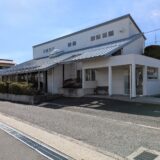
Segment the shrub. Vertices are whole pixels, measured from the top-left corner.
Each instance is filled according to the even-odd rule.
[[[7,83],[3,82],[0,82],[0,93],[7,93],[8,92],[8,88]]]
[[[37,95],[42,94],[41,92],[35,89],[33,84],[31,83],[28,84],[27,82],[0,82],[0,93],[7,93],[21,95]]]
[[[9,88],[8,92],[12,94],[25,95],[32,95],[36,94],[36,90],[34,89],[33,88],[33,84],[29,83],[31,84],[29,84],[25,82],[18,82],[20,83],[16,82],[11,83],[9,84]]]

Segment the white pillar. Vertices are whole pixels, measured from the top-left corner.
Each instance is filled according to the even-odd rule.
[[[110,65],[108,68],[108,88],[109,86],[108,90],[109,96],[112,96],[112,67]]]
[[[136,65],[134,64],[133,63],[131,68],[132,72],[132,88],[131,86],[132,90],[131,88],[132,92],[131,96],[132,98],[136,97]]]
[[[143,95],[146,96],[147,94],[147,66],[143,66]]]
[[[85,69],[82,69],[82,88],[86,87],[85,86]]]

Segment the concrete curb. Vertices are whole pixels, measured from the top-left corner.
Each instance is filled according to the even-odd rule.
[[[0,121],[32,137],[51,147],[52,147],[69,156],[77,160],[120,160],[124,159],[114,154],[107,152],[105,152],[105,154],[95,149],[95,148],[77,141],[78,140],[71,140],[71,138],[68,138],[62,135],[60,135],[56,133],[49,133],[46,131],[36,126],[34,126],[26,122],[22,122],[21,120],[16,119],[13,117],[7,116],[3,114],[0,113]]]

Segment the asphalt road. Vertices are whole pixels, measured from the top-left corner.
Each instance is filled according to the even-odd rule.
[[[15,139],[6,133],[4,131],[0,130],[0,160],[49,160],[38,153],[34,151],[19,141]]]
[[[0,112],[10,115],[39,126],[51,132],[52,131],[65,135],[84,142],[106,151],[108,151],[119,155],[125,157],[129,155],[140,147],[144,147],[150,149],[160,151],[160,107],[153,105],[145,105],[134,103],[97,99],[82,98],[80,99],[62,99],[53,101],[52,104],[48,103],[38,106],[34,106],[17,104],[6,102],[0,102]]]

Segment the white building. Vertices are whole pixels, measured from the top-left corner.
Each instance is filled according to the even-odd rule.
[[[0,73],[3,76],[12,77],[16,75],[23,76],[25,75],[26,79],[31,78],[34,74],[38,89],[43,88],[46,92],[54,94],[63,94],[67,96],[83,96],[87,94],[98,94],[119,95],[127,95],[131,97],[135,97],[141,95],[151,95],[160,94],[160,61],[156,59],[150,58],[143,55],[146,38],[130,15],[126,15],[112,20],[65,36],[40,44],[33,46],[33,60],[21,64],[6,70]]]

